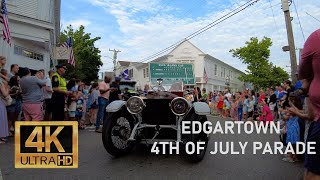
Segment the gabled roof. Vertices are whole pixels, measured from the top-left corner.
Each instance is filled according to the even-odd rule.
[[[206,54],[201,50],[188,40],[186,39],[183,41],[178,45],[171,51],[167,54],[169,55],[173,52],[180,46],[185,43],[187,43],[191,45],[196,49],[201,52],[199,53],[202,54]]]
[[[127,61],[118,61],[118,62],[121,66],[125,66],[128,67],[129,66],[131,62]]]

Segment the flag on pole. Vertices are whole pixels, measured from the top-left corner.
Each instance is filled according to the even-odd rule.
[[[11,36],[9,27],[8,22],[8,17],[6,5],[6,1],[4,0],[2,0],[1,5],[0,21],[3,25],[3,40],[6,41],[11,47]]]
[[[125,69],[121,75],[124,80],[130,80],[129,76],[129,72],[127,68],[126,71]]]
[[[206,85],[208,81],[208,78],[205,68],[204,69],[204,75],[203,77],[204,79]]]
[[[75,61],[74,57],[73,48],[72,38],[70,36],[65,43],[64,41],[64,43],[60,46],[64,47],[71,48],[70,55],[68,62],[70,64],[74,66],[75,66]]]

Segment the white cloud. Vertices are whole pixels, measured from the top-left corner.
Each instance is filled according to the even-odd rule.
[[[232,9],[237,6],[244,3],[244,1],[235,0],[231,1],[231,5],[223,5],[221,9],[194,19],[176,17],[172,7],[167,7],[158,0],[95,0],[90,2],[95,5],[105,8],[106,12],[113,15],[116,19],[121,35],[113,35],[109,37],[111,39],[101,39],[102,43],[98,44],[104,55],[110,56],[109,47],[116,47],[123,51],[119,55],[119,60],[128,60],[137,61],[155,53],[165,48],[182,39],[193,32],[215,20],[227,13]],[[272,0],[271,3],[274,7],[270,8],[269,0],[261,0],[256,4],[230,18],[191,40],[191,42],[205,52],[219,59],[244,71],[247,68],[237,59],[233,58],[229,52],[230,49],[241,47],[252,37],[259,37],[260,39],[264,36],[270,37],[273,43],[270,60],[275,64],[289,70],[285,65],[289,65],[289,52],[282,52],[282,46],[287,45],[287,37],[284,17],[279,0]],[[320,2],[316,0],[311,0],[307,2],[297,4],[300,20],[306,37],[319,27],[320,23],[315,20],[306,14],[306,12],[316,17],[320,18],[320,12],[316,6],[320,6]],[[293,6],[291,6],[291,15],[294,19],[292,21],[296,47],[300,49],[303,45],[304,41]],[[207,5],[217,6],[216,1],[210,0],[206,0]],[[147,13],[142,22],[140,19],[139,13]],[[112,64],[109,63],[102,67],[112,69]],[[106,63],[108,58],[103,58]],[[272,14],[272,9],[274,12],[274,18]]]

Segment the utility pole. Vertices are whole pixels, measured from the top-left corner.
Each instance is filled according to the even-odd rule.
[[[291,76],[292,82],[294,85],[297,81],[297,79],[295,73],[297,69],[297,65],[295,47],[293,33],[291,21],[291,18],[289,8],[288,0],[281,0],[282,2],[282,8],[284,13],[286,25],[288,41],[289,45],[290,56],[291,66]]]
[[[122,51],[119,50],[114,50],[116,49],[112,50],[110,49],[108,50],[113,52],[113,57],[114,71],[113,69],[114,73],[114,76],[116,76],[116,69],[117,55],[117,54]]]

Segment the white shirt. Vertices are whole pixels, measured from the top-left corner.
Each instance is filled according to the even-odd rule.
[[[226,96],[229,100],[230,99],[232,95],[230,94],[232,93],[227,92],[229,93],[225,94],[225,98]]]
[[[46,90],[46,87],[43,87],[43,93],[44,99],[51,99],[52,95],[52,92],[49,92]],[[48,76],[46,79],[46,86],[52,91],[52,85],[51,80]]]

